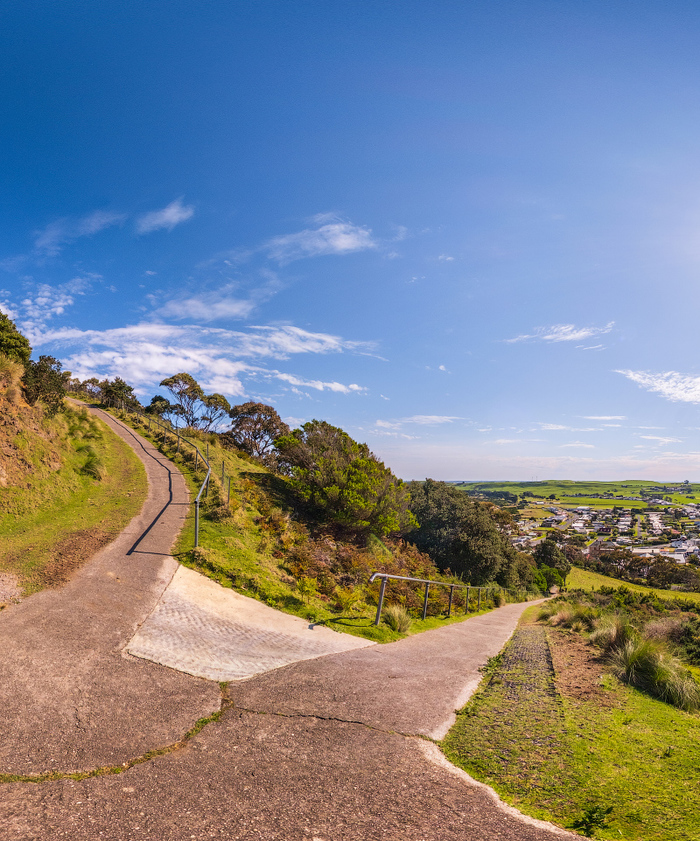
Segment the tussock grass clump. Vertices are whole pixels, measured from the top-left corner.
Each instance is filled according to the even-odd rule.
[[[589,606],[576,603],[570,604],[563,602],[554,603],[545,607],[540,613],[540,619],[547,620],[549,625],[563,627],[578,631],[594,629],[599,617],[599,611]]]
[[[403,605],[393,604],[386,607],[384,613],[384,620],[389,626],[393,630],[400,633],[407,633],[410,627],[412,619],[408,611]]]
[[[693,677],[676,658],[671,655],[663,642],[645,637],[625,640],[624,644],[610,651],[608,660],[614,674],[621,680],[646,691],[664,701],[686,711],[693,711],[700,707],[700,688]]]
[[[615,614],[609,614],[602,617],[596,624],[589,638],[592,643],[607,653],[622,646],[628,641],[635,639],[638,635],[636,630],[626,617]]]
[[[80,473],[100,481],[106,477],[106,469],[102,460],[93,447],[85,444],[78,447],[77,451],[82,453],[86,456],[86,460],[80,469]]]

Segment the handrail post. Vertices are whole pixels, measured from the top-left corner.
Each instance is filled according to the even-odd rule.
[[[430,583],[426,583],[423,608],[422,619],[425,620],[427,615],[428,601],[428,597],[429,593]]]
[[[481,608],[482,590],[480,586],[478,589],[478,606],[477,608],[478,612]]]
[[[454,590],[454,586],[451,586],[450,589],[449,600],[447,617],[450,619],[453,600]]]
[[[195,534],[194,547],[197,548],[199,544],[199,498],[195,502]]]
[[[229,475],[228,481],[227,502],[227,506],[230,505],[230,498],[231,482],[231,478]]]
[[[471,587],[469,584],[467,587],[467,594],[465,608],[465,614],[470,612],[469,611],[470,593]]]
[[[380,621],[384,598],[387,581],[387,577],[383,577],[381,582],[377,610],[374,625],[378,626]]]

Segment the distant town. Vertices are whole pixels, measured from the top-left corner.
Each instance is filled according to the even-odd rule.
[[[700,490],[689,482],[674,484],[615,483],[613,487],[607,488],[608,483],[481,483],[454,482],[473,497],[486,499],[508,510],[512,516],[511,541],[518,548],[525,550],[532,549],[552,531],[558,531],[562,537],[577,543],[585,555],[594,550],[605,552],[625,548],[639,556],[658,557],[681,564],[697,564],[700,557]]]

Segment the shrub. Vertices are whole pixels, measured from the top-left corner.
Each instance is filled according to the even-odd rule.
[[[412,619],[407,609],[399,604],[392,604],[385,608],[384,615],[384,619],[387,624],[393,630],[400,633],[407,633],[410,627]]]
[[[343,587],[337,586],[334,591],[334,595],[335,605],[337,609],[344,613],[354,610],[363,599],[364,593],[362,589],[358,587]]]

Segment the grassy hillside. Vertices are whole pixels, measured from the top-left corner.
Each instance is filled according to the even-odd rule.
[[[366,585],[373,570],[430,579],[453,580],[441,575],[429,557],[400,541],[354,541],[316,523],[312,525],[300,511],[286,481],[237,451],[222,448],[216,434],[193,439],[204,452],[208,444],[213,472],[208,496],[202,500],[199,549],[193,550],[194,522],[192,510],[174,551],[179,560],[222,584],[285,611],[333,628],[383,642],[465,618],[464,591],[455,591],[452,617],[447,620],[448,588],[431,588],[427,619],[421,621],[422,587],[393,581],[387,588],[386,604],[392,603],[410,613],[410,628],[391,627],[384,621],[376,628],[374,624],[379,584]],[[205,475],[200,461],[196,470],[192,448],[184,446],[178,453],[174,437],[149,428],[148,421],[131,414],[120,416],[153,441],[180,467],[193,495],[197,493]],[[478,611],[478,599],[472,590],[470,616]],[[481,609],[493,608],[493,600],[484,594]]]
[[[527,491],[539,497],[546,498],[553,494],[558,501],[566,501],[578,505],[605,505],[617,504],[609,500],[591,499],[586,495],[603,494],[611,494],[615,497],[629,497],[639,495],[641,489],[658,489],[659,496],[671,496],[673,502],[681,504],[698,494],[700,499],[700,484],[689,484],[683,488],[688,493],[666,494],[663,489],[665,485],[678,486],[678,482],[666,483],[638,480],[626,480],[614,482],[605,482],[562,480],[550,480],[546,481],[514,482],[466,482],[456,485],[461,489],[472,492],[479,491],[487,493],[506,492],[520,496]],[[623,507],[635,507],[634,501],[626,501]],[[637,507],[643,507],[644,503],[639,502]]]
[[[567,577],[566,584],[569,589],[595,590],[604,587],[618,588],[623,586],[634,592],[649,593],[656,593],[662,598],[678,599],[695,603],[700,603],[700,593],[655,589],[641,585],[633,584],[599,574],[591,571],[573,567]]]
[[[23,400],[19,384],[22,368],[2,357],[0,361],[0,572],[16,581],[25,593],[65,582],[72,571],[117,534],[141,508],[147,492],[145,470],[129,447],[84,409],[70,407],[52,418],[46,418],[40,405],[30,407]]]

